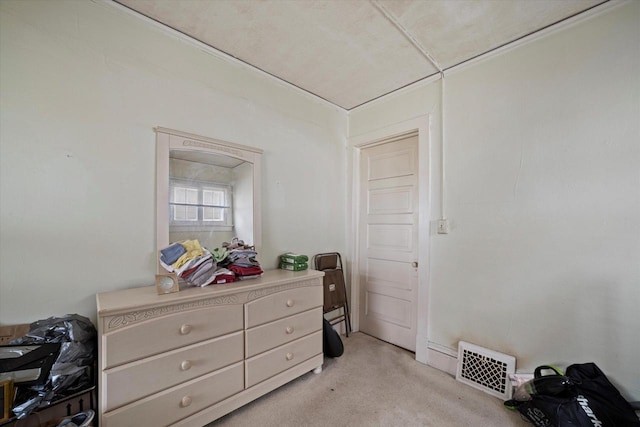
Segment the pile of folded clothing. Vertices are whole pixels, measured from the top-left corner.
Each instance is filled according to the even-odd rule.
[[[227,251],[226,258],[224,262],[226,267],[230,270],[235,273],[239,280],[244,280],[251,279],[259,277],[264,273],[259,263],[256,258],[257,254],[254,247],[245,245],[243,241],[236,238],[235,237],[231,243],[223,242],[223,249]]]
[[[160,263],[164,269],[170,272],[174,272],[189,285],[201,287],[206,286],[210,284],[231,282],[235,281],[235,275],[229,270],[218,265],[218,261],[210,251],[200,245],[199,240],[186,240],[186,241],[175,243],[160,251]]]
[[[212,252],[201,246],[198,240],[191,240],[175,243],[160,251],[160,263],[168,272],[174,272],[190,286],[203,287],[212,284],[220,284],[260,277],[263,273],[259,263],[256,258],[257,254],[254,247],[245,245],[243,241],[235,238],[231,243],[224,242],[222,248],[215,248]]]

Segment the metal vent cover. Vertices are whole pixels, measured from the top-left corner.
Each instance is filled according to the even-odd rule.
[[[461,340],[458,347],[458,359],[456,379],[461,382],[495,396],[507,400],[511,398],[512,387],[509,378],[509,374],[515,372],[515,365],[516,361],[515,357],[484,348]]]

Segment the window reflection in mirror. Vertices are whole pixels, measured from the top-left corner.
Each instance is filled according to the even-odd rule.
[[[157,128],[157,245],[159,250],[174,242],[195,239],[211,250],[236,237],[257,248],[260,244],[260,164],[261,150],[164,128]]]
[[[248,163],[239,159],[205,153],[198,153],[174,150],[170,152],[169,175],[169,241],[176,242],[191,239],[198,239],[201,245],[211,249],[218,247],[224,242],[229,242],[236,236],[248,242],[253,242],[252,219],[253,167]]]

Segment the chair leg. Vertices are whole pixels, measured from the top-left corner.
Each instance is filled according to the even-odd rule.
[[[352,331],[351,326],[350,315],[348,305],[348,303],[345,303],[344,307],[345,315],[346,337],[348,337],[350,332]]]

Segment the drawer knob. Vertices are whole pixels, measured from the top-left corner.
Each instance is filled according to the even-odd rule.
[[[180,328],[180,334],[182,335],[186,335],[190,333],[192,329],[191,325],[185,324],[183,324]]]
[[[286,360],[290,361],[290,359],[291,361],[294,357],[293,353],[287,353],[286,356]]]
[[[190,369],[192,366],[192,362],[188,360],[185,360],[181,362],[180,368],[182,371],[186,371]]]
[[[184,408],[190,406],[192,402],[192,398],[189,396],[185,396],[181,399],[180,404],[180,406]]]
[[[293,307],[294,303],[294,301],[290,299],[286,301],[286,306],[289,307]]]
[[[290,326],[287,326],[286,329],[286,333],[288,334],[292,334],[294,332],[294,328]]]

